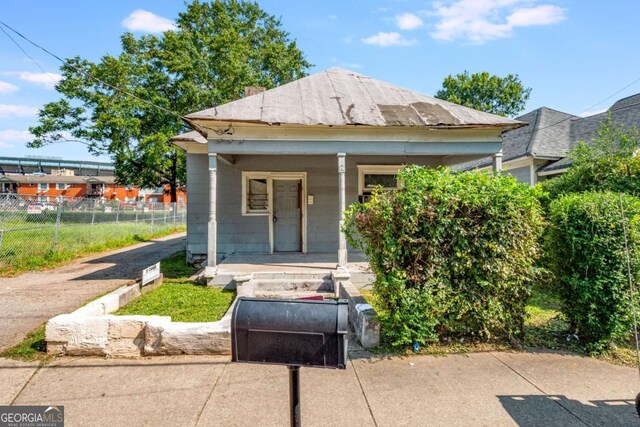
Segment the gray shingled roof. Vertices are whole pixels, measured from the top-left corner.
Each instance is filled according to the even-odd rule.
[[[505,129],[519,127],[520,123],[511,119],[482,112],[404,89],[370,77],[341,68],[331,68],[284,85],[219,106],[190,114],[184,117],[187,121],[206,120],[277,124],[321,125],[334,126],[346,125],[444,127],[501,127]]]
[[[508,131],[503,134],[503,162],[527,156],[559,158],[564,156],[569,149],[568,145],[571,121],[575,116],[545,107],[542,107],[516,118],[516,120],[527,123],[528,126]],[[465,163],[454,166],[455,170],[468,170],[491,165],[493,160],[489,157]]]
[[[610,113],[612,121],[626,127],[640,126],[640,93],[617,101],[608,111],[596,115],[572,120],[571,129],[569,140],[570,144],[569,148],[579,141],[589,142],[596,138],[601,122],[606,119]],[[548,171],[569,168],[573,162],[570,158],[564,157],[558,161],[540,168],[539,171]]]
[[[194,142],[203,144],[207,144],[207,139],[200,134],[199,132],[195,131],[191,131],[172,137],[170,140],[173,142],[182,142],[180,141],[189,142]]]

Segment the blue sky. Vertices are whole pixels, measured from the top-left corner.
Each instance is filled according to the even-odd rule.
[[[340,66],[426,94],[434,94],[440,87],[444,77],[467,70],[471,72],[487,71],[499,75],[517,73],[525,85],[533,89],[525,111],[544,106],[575,114],[595,113],[607,108],[617,99],[640,92],[640,80],[613,97],[616,92],[640,77],[640,28],[637,24],[640,7],[638,0],[601,1],[593,0],[450,0],[428,1],[391,0],[378,1],[292,0],[265,0],[258,3],[266,11],[281,18],[284,27],[314,65],[312,72],[335,66]],[[184,8],[184,1],[114,0],[106,2],[79,0],[52,1],[2,0],[0,19],[63,58],[78,55],[96,61],[105,53],[118,54],[119,36],[127,30],[140,34],[168,29],[178,12]],[[36,123],[35,112],[46,102],[59,99],[52,87],[58,77],[58,61],[19,41],[47,73],[27,58],[4,34],[0,32],[0,155],[38,155],[80,159],[94,159],[80,143],[63,143],[37,150],[25,148],[25,143],[29,138],[28,127]]]

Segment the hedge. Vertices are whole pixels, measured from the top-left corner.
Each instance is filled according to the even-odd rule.
[[[537,274],[535,263],[540,253],[539,242],[543,227],[541,208],[533,189],[506,175],[492,175],[476,172],[454,173],[449,170],[410,166],[399,173],[402,188],[393,192],[375,192],[370,201],[352,206],[345,216],[345,227],[350,243],[364,250],[376,275],[374,290],[382,306],[383,341],[388,345],[401,346],[453,337],[466,337],[478,340],[501,338],[517,339],[523,332],[525,305],[530,293],[530,287]]]
[[[632,196],[605,192],[600,193],[588,192],[568,195],[551,202],[549,219],[552,225],[546,238],[548,265],[554,276],[554,287],[562,300],[562,311],[567,317],[575,334],[590,352],[598,353],[607,348],[613,341],[630,337],[632,316],[623,228],[623,211],[626,220],[628,236],[628,245],[633,277],[637,277],[639,272],[640,228],[640,199]]]

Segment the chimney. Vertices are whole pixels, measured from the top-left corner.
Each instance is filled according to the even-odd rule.
[[[266,88],[261,86],[246,86],[244,96],[246,97],[254,95],[266,91]]]

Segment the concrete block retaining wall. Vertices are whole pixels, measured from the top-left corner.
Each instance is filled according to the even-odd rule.
[[[380,323],[376,313],[372,306],[367,303],[358,290],[350,280],[346,279],[336,280],[339,291],[339,297],[348,300],[349,308],[349,319],[354,328],[356,336],[363,348],[370,348],[377,347],[380,342]]]
[[[172,322],[169,316],[144,316],[134,315],[118,316],[110,314],[142,294],[139,284],[124,286],[86,305],[71,313],[57,316],[47,322],[45,333],[48,354],[55,355],[86,356],[90,355],[120,357],[130,357],[154,355],[199,354],[230,354],[230,308],[225,316],[218,322],[194,323]],[[160,280],[152,286],[143,288],[143,293],[160,284]]]

